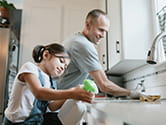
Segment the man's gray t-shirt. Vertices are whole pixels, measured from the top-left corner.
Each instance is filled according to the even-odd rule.
[[[78,84],[82,84],[84,79],[86,79],[91,71],[101,70],[102,69],[101,65],[99,61],[98,54],[96,48],[95,48],[93,43],[91,42],[84,36],[80,33],[76,33],[78,34],[75,34],[68,39],[63,42],[65,47],[69,52],[71,57],[71,61],[63,76],[58,80],[58,88],[61,89],[66,89],[77,86]]]

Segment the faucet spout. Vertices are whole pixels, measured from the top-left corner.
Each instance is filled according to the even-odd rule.
[[[156,64],[158,62],[157,55],[157,48],[161,39],[164,37],[166,37],[166,32],[162,32],[158,34],[155,38],[152,44],[151,48],[148,53],[147,63],[152,64]]]

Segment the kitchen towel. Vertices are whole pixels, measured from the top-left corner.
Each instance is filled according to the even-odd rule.
[[[58,116],[60,120],[63,124],[64,125],[78,125],[79,123],[83,117],[86,110],[86,106],[85,103],[81,102],[83,101],[72,100],[74,99],[70,99],[66,101],[63,105],[59,111]]]

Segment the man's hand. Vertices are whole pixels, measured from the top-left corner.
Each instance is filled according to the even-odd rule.
[[[131,90],[130,93],[129,97],[133,99],[138,99],[143,96],[145,95],[141,93],[142,92],[136,91]]]

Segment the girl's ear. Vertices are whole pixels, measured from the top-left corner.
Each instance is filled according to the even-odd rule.
[[[44,60],[49,58],[49,54],[50,55],[48,50],[45,50],[43,53],[43,58]]]

